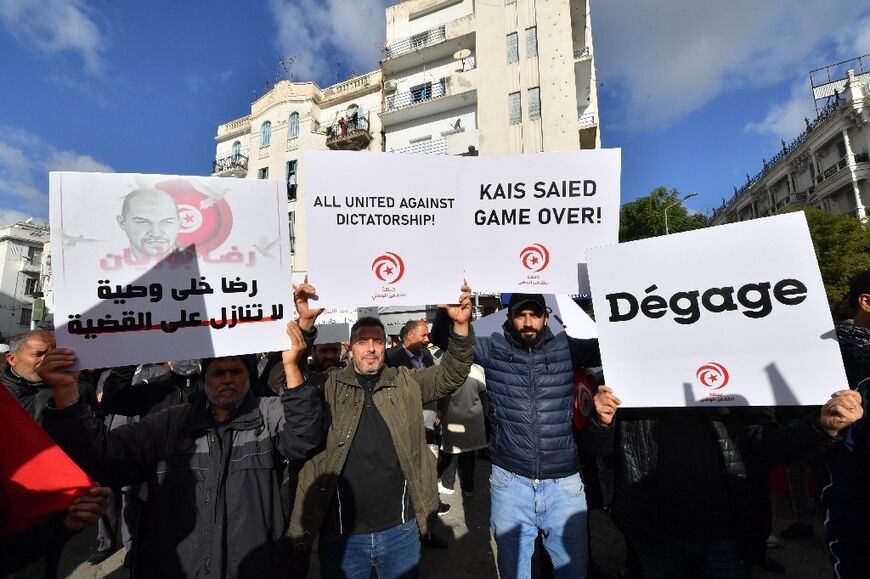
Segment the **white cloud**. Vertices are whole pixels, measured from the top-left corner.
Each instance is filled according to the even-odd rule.
[[[37,2],[30,0],[0,0],[0,19],[9,34],[23,45],[49,57],[68,51],[78,53],[82,60],[86,71],[90,74],[96,76],[102,72],[104,65],[103,53],[107,45],[107,41],[89,14],[89,10],[81,0],[44,0]]]
[[[51,171],[88,171],[113,172],[112,167],[98,161],[89,155],[84,155],[73,151],[61,150],[46,143],[30,133],[12,128],[0,126],[0,215],[6,212],[20,216],[28,212],[37,215],[46,215],[48,198],[46,186],[46,174]]]
[[[870,11],[867,5],[849,0],[806,0],[798,6],[785,0],[734,0],[725,3],[699,2],[691,0],[611,2],[598,0],[592,3],[592,20],[598,76],[612,95],[622,93],[618,129],[647,129],[664,126],[697,110],[728,91],[771,86],[789,78],[793,70],[804,70],[804,75],[820,63],[813,59],[828,56],[819,53],[820,47],[842,38],[844,30],[858,31],[854,24]],[[864,27],[861,35],[870,35]]]
[[[0,209],[0,227],[13,223],[19,222],[33,216],[15,210],[5,209]]]
[[[355,0],[351,3],[344,0],[269,0],[269,6],[278,29],[277,46],[284,57],[294,57],[293,80],[327,79],[323,82],[334,82],[335,63],[332,59],[333,54],[341,64],[342,76],[349,77],[352,69],[361,74],[376,68],[385,36],[385,7],[396,2],[389,0]]]

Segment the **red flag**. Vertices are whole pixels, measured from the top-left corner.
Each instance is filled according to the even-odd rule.
[[[0,384],[0,536],[26,528],[41,521],[51,514],[67,509],[76,497],[87,494],[96,484],[66,455],[31,417],[4,385]]]

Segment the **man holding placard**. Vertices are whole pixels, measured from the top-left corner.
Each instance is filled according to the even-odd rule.
[[[549,312],[542,294],[515,294],[511,296],[503,331],[475,340],[475,361],[485,369],[490,427],[491,491],[491,528],[497,544],[499,573],[502,578],[527,578],[531,576],[531,561],[536,537],[542,531],[545,546],[552,560],[556,578],[586,578],[588,559],[587,508],[577,449],[573,434],[574,374],[577,369],[601,365],[597,340],[569,338],[563,331],[555,334],[548,328]],[[609,424],[619,402],[608,387],[601,386],[594,398],[595,414],[593,420]],[[443,334],[443,319],[437,319],[432,334],[438,341]]]
[[[319,532],[320,571],[325,578],[368,577],[373,566],[382,577],[417,577],[420,555],[420,534],[427,534],[427,521],[438,505],[435,456],[428,450],[423,432],[422,404],[447,396],[463,384],[469,372],[473,351],[473,335],[469,322],[471,313],[470,288],[465,285],[457,305],[444,306],[453,326],[442,364],[425,368],[385,367],[386,334],[380,320],[363,316],[351,327],[350,346],[353,358],[346,368],[329,371],[320,388],[331,421],[325,447],[302,467],[289,532],[295,548],[306,554]],[[315,294],[313,287],[305,283],[297,288],[295,298],[302,330],[311,331],[321,310],[308,308],[308,297]]]

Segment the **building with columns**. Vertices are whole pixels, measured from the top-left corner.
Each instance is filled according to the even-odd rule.
[[[806,130],[789,144],[782,142],[782,149],[770,160],[765,160],[761,171],[754,177],[747,176],[747,182],[741,188],[735,188],[734,195],[713,212],[711,224],[716,225],[772,215],[785,210],[806,206],[810,206],[834,213],[851,215],[864,221],[870,214],[870,115],[870,72],[857,73],[850,69],[845,78],[814,87],[814,92],[821,88],[829,87],[831,96],[828,103],[812,121],[807,120]]]

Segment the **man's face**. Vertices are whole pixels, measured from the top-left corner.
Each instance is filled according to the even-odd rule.
[[[355,369],[359,374],[365,374],[370,375],[377,374],[384,362],[385,348],[385,337],[383,332],[379,327],[373,326],[363,326],[358,329],[356,339],[351,346],[352,358]]]
[[[315,364],[317,364],[320,368],[325,369],[336,367],[338,364],[340,359],[341,347],[340,343],[327,343],[325,344],[319,344],[314,346],[312,356]]]
[[[403,343],[404,347],[418,356],[422,352],[423,348],[427,347],[429,343],[429,334],[428,327],[425,322],[421,321],[417,324],[416,329],[408,332]]]
[[[226,409],[234,408],[244,397],[250,388],[249,375],[244,362],[238,358],[224,358],[213,361],[208,367],[205,376],[205,389],[208,400],[215,406]]]
[[[35,335],[28,338],[17,354],[8,353],[6,357],[8,362],[16,374],[27,381],[34,382],[39,382],[40,378],[36,371],[36,367],[42,360],[47,351],[54,346],[53,341],[43,336]]]
[[[539,339],[541,331],[548,322],[548,315],[543,311],[537,308],[527,308],[523,308],[509,316],[509,320],[526,345],[533,345]]]
[[[176,238],[180,229],[180,223],[176,205],[170,196],[156,191],[152,193],[146,193],[133,198],[128,205],[126,214],[118,217],[119,224],[128,237],[132,249],[136,257],[148,256],[157,257],[165,256],[175,248]]]

